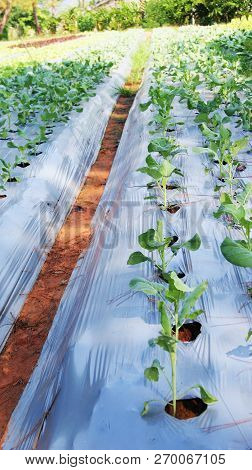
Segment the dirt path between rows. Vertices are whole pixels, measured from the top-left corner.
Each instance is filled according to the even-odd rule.
[[[3,442],[9,420],[37,362],[67,284],[80,254],[89,247],[92,235],[91,230],[91,221],[104,190],[128,114],[134,100],[134,96],[120,96],[108,123],[97,160],[92,167],[76,201],[60,232],[50,252],[39,276],[31,292],[28,296],[20,315],[17,320],[5,347],[0,356],[0,438]]]
[[[47,46],[50,46],[55,43],[59,43],[72,40],[83,38],[87,35],[83,34],[75,35],[71,35],[53,38],[47,38],[38,40],[22,42],[23,43],[16,44],[9,46],[11,49],[16,48],[27,48],[31,47],[36,48]]]

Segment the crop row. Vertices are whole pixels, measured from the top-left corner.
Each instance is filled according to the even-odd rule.
[[[175,130],[186,124],[177,119],[172,112],[176,100],[186,104],[188,110],[195,112],[195,121],[201,131],[206,146],[193,148],[195,153],[209,155],[209,164],[205,172],[212,172],[215,182],[215,197],[219,197],[219,207],[213,215],[224,222],[227,227],[239,232],[240,240],[234,240],[231,236],[225,238],[220,247],[223,256],[231,263],[245,268],[252,267],[252,242],[251,238],[252,220],[251,204],[252,184],[236,176],[247,168],[242,159],[246,155],[249,142],[248,132],[251,128],[251,94],[250,84],[239,55],[235,55],[236,48],[240,51],[241,44],[247,33],[234,33],[225,37],[218,34],[213,38],[213,29],[192,31],[184,28],[177,34],[158,30],[154,35],[152,81],[149,91],[149,101],[140,105],[143,112],[150,110],[152,115],[149,132],[150,136],[146,165],[137,170],[150,178],[147,187],[149,194],[145,199],[151,200],[160,212],[174,214],[181,206],[168,198],[171,190],[182,188],[182,184],[173,180],[174,174],[178,178],[182,178],[183,174],[176,163],[177,157],[184,157],[187,150],[180,147],[175,138],[171,136]],[[181,242],[179,234],[168,233],[161,219],[156,225],[138,236],[140,250],[131,254],[128,260],[128,265],[150,262],[159,282],[154,282],[144,278],[133,278],[129,285],[133,291],[145,294],[154,301],[159,312],[161,330],[158,336],[149,342],[150,347],[159,347],[169,354],[171,369],[171,378],[164,365],[156,358],[144,372],[146,379],[157,382],[161,375],[165,377],[170,391],[162,401],[167,412],[178,417],[176,406],[177,402],[177,348],[181,338],[180,332],[186,322],[195,320],[203,311],[194,306],[208,287],[208,282],[204,281],[192,288],[187,282],[183,282],[184,273],[173,271],[168,267],[181,248],[193,251],[200,249],[201,239],[197,233],[189,240]],[[199,389],[201,399],[205,405],[216,402],[216,398],[200,384],[194,384],[180,398],[184,397],[189,390]],[[159,398],[144,402],[143,415],[148,413],[152,402],[160,402]],[[225,47],[233,50],[229,60],[222,55]],[[249,331],[247,341],[252,335]],[[169,403],[170,393],[173,399]],[[236,133],[242,134],[237,138]]]
[[[112,67],[118,65],[123,56],[129,48],[130,42],[129,36],[122,35],[121,37],[116,36],[117,43],[112,42],[101,50],[93,49],[82,54],[81,50],[75,58],[51,63],[29,65],[29,66],[20,65],[16,68],[7,67],[2,69],[0,76],[0,140],[2,144],[0,152],[0,190],[6,191],[6,183],[15,183],[20,181],[20,175],[14,171],[18,168],[25,168],[29,166],[31,157],[41,154],[41,145],[47,141],[57,123],[68,122],[71,111],[82,112],[83,102],[96,94],[95,89],[111,71]],[[113,63],[110,59],[113,50]]]
[[[58,61],[69,58],[71,56],[77,58],[79,53],[82,57],[86,57],[93,51],[99,53],[100,55],[105,54],[106,58],[112,61],[114,49],[115,51],[115,60],[120,53],[123,58],[130,40],[138,34],[137,31],[133,32],[125,31],[126,32],[110,31],[98,33],[87,33],[83,36],[74,40],[66,41],[59,43],[50,44],[50,47],[46,46],[37,49],[35,42],[24,49],[19,49],[19,43],[15,42],[4,42],[0,43],[0,55],[1,59],[0,63],[1,67],[16,67],[22,65],[31,65],[35,63],[44,63],[50,61]],[[116,47],[119,43],[120,48]]]

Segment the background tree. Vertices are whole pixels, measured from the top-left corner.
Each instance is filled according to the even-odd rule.
[[[34,22],[37,34],[41,34],[41,27],[38,18],[38,10],[37,12],[38,6],[38,1],[36,0],[32,0],[32,7]]]
[[[22,12],[32,12],[33,20],[35,29],[37,34],[41,34],[42,30],[39,19],[39,13],[38,15],[39,8],[47,7],[56,8],[57,4],[58,4],[59,0],[0,0],[0,13],[1,17],[0,22],[0,34],[2,34],[4,29],[7,25],[11,15],[11,13],[14,8],[18,8]]]
[[[11,13],[13,2],[12,0],[0,0],[0,11],[1,15],[0,24],[0,35],[2,34],[5,27],[9,19],[9,17]]]

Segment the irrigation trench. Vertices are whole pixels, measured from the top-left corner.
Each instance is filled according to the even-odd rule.
[[[49,253],[39,276],[33,288],[29,294],[4,348],[0,356],[0,438],[2,443],[7,426],[12,413],[15,408],[36,364],[58,308],[65,289],[80,255],[88,249],[92,236],[92,220],[104,190],[120,140],[126,120],[135,97],[139,83],[126,83],[127,88],[131,90],[129,96],[119,96],[108,123],[97,159],[90,171],[73,206],[60,231],[52,248]]]

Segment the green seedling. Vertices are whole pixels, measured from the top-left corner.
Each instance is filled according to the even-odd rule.
[[[188,241],[181,243],[176,243],[179,237],[170,236],[166,237],[164,233],[164,226],[162,220],[158,220],[156,229],[150,229],[138,236],[138,240],[140,247],[149,252],[156,253],[159,257],[159,261],[156,261],[148,256],[139,251],[132,253],[129,258],[127,264],[130,265],[134,265],[146,262],[151,262],[161,273],[164,280],[169,279],[169,273],[167,273],[168,266],[181,248],[185,248],[192,251],[196,251],[200,248],[201,242],[200,236],[196,234]]]
[[[238,194],[235,198],[226,193],[222,193],[220,200],[221,204],[218,210],[214,214],[215,218],[220,218],[221,216],[225,216],[226,220],[231,221],[231,225],[238,229],[243,237],[241,240],[234,240],[229,237],[225,238],[221,245],[221,251],[226,260],[235,265],[247,268],[252,268],[252,241],[251,237],[252,223],[252,211],[250,207],[248,207],[249,202],[252,195],[252,183],[248,183],[245,187],[243,191]]]
[[[12,177],[12,172],[16,165],[11,163],[6,162],[4,159],[0,158],[1,167],[0,170],[0,189],[2,190],[6,190],[6,188],[5,186],[7,182],[19,182],[22,180],[18,177]]]
[[[151,366],[144,370],[144,374],[147,380],[156,382],[160,379],[160,374],[163,374],[167,381],[169,387],[169,391],[172,395],[173,413],[176,417],[177,387],[177,350],[179,342],[179,330],[186,320],[192,320],[198,317],[203,311],[199,309],[195,309],[195,304],[207,287],[207,282],[203,282],[194,288],[188,286],[180,280],[175,272],[170,272],[168,278],[168,287],[161,284],[149,281],[143,278],[134,278],[130,283],[130,288],[134,291],[153,297],[157,303],[160,316],[161,330],[158,336],[149,342],[149,345],[153,347],[157,346],[168,353],[171,369],[171,381],[166,371],[165,367],[160,365],[159,361],[155,359]],[[203,386],[198,384],[191,387],[189,390],[195,389],[199,389],[202,400],[207,404],[211,404],[217,401],[215,397],[205,390]],[[150,403],[158,400],[145,401],[142,416],[148,413]],[[169,400],[168,395],[164,401],[165,405]]]
[[[146,159],[146,166],[138,169],[139,172],[146,174],[151,178],[153,183],[157,186],[161,198],[161,202],[163,210],[166,210],[168,207],[167,194],[167,190],[168,182],[170,178],[174,173],[183,176],[180,170],[170,163],[169,159],[164,159],[160,162],[156,161],[151,155],[148,155]]]
[[[214,160],[219,162],[220,168],[220,177],[228,184],[231,196],[233,194],[234,176],[237,166],[239,162],[238,155],[241,151],[247,147],[248,143],[248,137],[243,137],[235,141],[231,139],[232,135],[230,130],[224,126],[223,121],[216,130],[214,133],[204,122],[202,125],[202,133],[207,139],[210,145],[206,148],[202,147],[196,147],[192,149],[196,153],[207,153]]]

